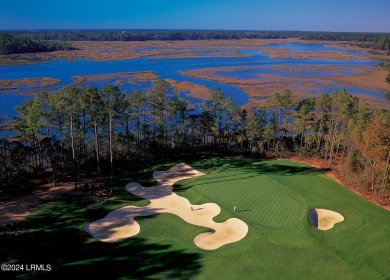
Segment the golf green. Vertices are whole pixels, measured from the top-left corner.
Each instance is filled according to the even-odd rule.
[[[390,275],[390,213],[383,209],[368,202],[335,181],[318,169],[299,163],[287,160],[267,161],[259,161],[247,159],[208,159],[191,165],[205,172],[207,176],[181,182],[182,187],[193,187],[181,194],[191,200],[200,194],[217,203],[223,208],[225,217],[236,217],[247,223],[249,227],[248,237],[237,243],[229,245],[216,252],[205,255],[203,273],[206,279],[222,278],[227,279],[302,279],[388,279]],[[319,231],[308,222],[308,212],[314,208],[324,208],[338,212],[344,216],[345,220],[337,224],[330,231]],[[203,166],[210,168],[209,173]],[[232,211],[235,204],[236,212]]]
[[[208,251],[197,248],[193,241],[195,235],[209,230],[188,224],[176,216],[169,214],[160,214],[136,219],[142,229],[137,236],[113,243],[105,243],[95,240],[83,230],[83,224],[103,217],[111,211],[126,205],[144,206],[147,202],[124,191],[125,182],[138,181],[145,185],[154,169],[167,170],[177,162],[129,173],[118,179],[115,196],[106,202],[96,202],[90,197],[66,196],[63,200],[46,203],[32,213],[22,224],[25,230],[18,234],[0,235],[2,254],[0,262],[27,263],[34,262],[51,263],[51,272],[36,272],[34,277],[50,279],[72,275],[78,273],[115,279],[390,279],[390,212],[368,202],[335,181],[321,171],[307,165],[287,160],[259,160],[240,158],[209,158],[187,163],[207,175],[177,182],[174,186],[174,192],[188,199],[192,204],[217,203],[221,208],[221,213],[213,219],[218,223],[234,217],[243,221],[250,227],[247,236],[239,242],[226,245],[214,251]],[[315,208],[328,209],[342,214],[345,220],[326,231],[321,231],[312,226],[308,219],[308,212]],[[21,279],[28,279],[32,276],[25,271],[18,274]]]

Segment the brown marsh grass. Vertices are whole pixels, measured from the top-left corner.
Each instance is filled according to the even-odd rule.
[[[205,100],[209,98],[210,94],[210,89],[202,85],[196,84],[197,83],[187,82],[188,81],[181,82],[170,79],[166,79],[165,81],[169,83],[172,88],[173,88],[175,93],[177,93],[184,92],[188,97]]]
[[[97,74],[93,75],[75,76],[72,77],[73,81],[73,85],[77,85],[85,83],[101,81],[117,80],[114,83],[117,85],[122,85],[126,83],[131,84],[135,84],[139,82],[157,81],[160,78],[151,71],[146,71],[144,72],[121,72],[115,73]]]
[[[28,78],[13,80],[0,80],[0,90],[8,90],[22,87],[31,89],[40,88],[44,88],[49,86],[53,86],[60,83],[62,81],[57,79],[45,77],[43,78]]]

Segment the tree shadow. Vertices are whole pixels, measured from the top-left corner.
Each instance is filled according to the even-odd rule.
[[[1,250],[0,263],[8,263],[12,261],[19,264],[51,264],[51,271],[33,271],[10,272],[10,276],[20,279],[62,279],[79,275],[84,275],[101,279],[116,279],[120,278],[133,279],[191,279],[201,272],[201,254],[173,248],[170,244],[158,244],[149,242],[143,238],[130,238],[116,243],[106,243],[94,240],[82,228],[85,223],[107,214],[107,210],[103,207],[99,209],[88,209],[91,199],[75,197],[49,203],[30,217],[24,222],[20,223],[20,230],[14,232],[10,231],[0,233],[0,246]]]
[[[250,179],[262,175],[266,175],[289,176],[309,174],[325,174],[324,170],[309,166],[303,166],[292,161],[291,164],[281,161],[275,161],[269,162],[269,160],[242,158],[221,157],[219,158],[210,158],[188,163],[194,168],[211,176],[202,176],[178,182],[172,187],[175,192],[184,192],[196,185],[212,185],[217,183],[235,181],[239,184],[240,180]]]
[[[192,188],[192,186],[190,185],[184,185],[179,183],[175,183],[173,187],[173,191],[176,192],[185,192],[187,190]]]
[[[302,166],[302,164],[297,164],[291,161],[291,164],[281,161],[274,161],[270,162],[267,160],[243,158],[230,158],[217,158],[205,159],[195,162],[189,164],[196,169],[212,176],[205,177],[201,176],[196,178],[196,185],[210,185],[223,182],[236,181],[239,185],[239,181],[263,175],[291,176],[309,174],[324,174],[324,170],[309,166]],[[174,185],[174,191],[180,192],[189,189],[194,185],[192,181],[187,181],[183,182],[179,182]]]
[[[271,163],[264,161],[259,163],[253,163],[249,165],[244,166],[240,163],[233,163],[235,166],[243,168],[244,170],[248,170],[255,171],[261,174],[268,174],[270,173],[279,175],[288,176],[299,174],[319,174],[324,172],[319,169],[314,167],[308,166],[303,166],[300,164],[296,165],[293,161],[291,164],[286,164],[282,161],[278,162],[279,161],[274,161]]]
[[[286,176],[288,176],[300,174],[318,174],[323,173],[321,170],[313,167],[307,166],[296,166],[281,164],[262,164],[258,170],[259,174],[265,174],[269,173],[281,175]]]
[[[323,171],[317,168],[309,166],[296,165],[295,161],[290,163],[292,164],[287,164],[282,161],[273,161],[270,163],[266,160],[257,159],[239,158],[214,158],[209,160],[208,159],[204,160],[204,165],[202,162],[194,163],[194,167],[200,168],[202,170],[214,170],[227,171],[240,170],[244,172],[259,174],[275,174],[287,176],[298,174],[302,174],[323,173]]]
[[[97,241],[88,241],[86,235],[75,229],[64,229],[64,231],[27,233],[16,236],[0,235],[0,246],[7,249],[1,254],[9,259],[2,259],[3,263],[11,260],[21,264],[51,264],[51,272],[28,272],[16,273],[19,279],[62,279],[79,275],[84,275],[90,277],[97,277],[101,279],[116,279],[120,278],[141,279],[159,279],[163,278],[170,279],[174,278],[191,279],[201,271],[200,254],[196,253],[189,253],[182,250],[172,249],[171,245],[150,243],[141,238],[132,238],[122,242],[110,243],[104,243]]]

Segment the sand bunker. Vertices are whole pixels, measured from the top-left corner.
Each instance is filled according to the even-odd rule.
[[[221,210],[217,204],[213,203],[208,203],[200,205],[192,205],[188,199],[179,196],[172,191],[174,182],[181,180],[204,175],[204,174],[185,164],[181,163],[174,166],[170,169],[166,171],[154,171],[153,176],[159,184],[154,187],[143,187],[139,183],[133,182],[126,185],[126,190],[135,195],[149,200],[150,203],[144,207],[128,206],[112,211],[104,218],[88,224],[84,226],[85,230],[98,240],[106,242],[113,242],[136,235],[140,232],[140,226],[134,219],[135,217],[152,215],[158,213],[170,213],[176,215],[188,223],[199,226],[210,228],[210,232],[202,233],[195,237],[194,242],[200,248],[207,250],[212,250],[217,249],[226,244],[236,242],[244,238],[248,231],[248,226],[241,220],[233,218],[221,223],[217,223],[213,221],[213,217],[217,216]]]
[[[308,216],[308,218],[311,224],[315,227],[320,230],[328,230],[332,228],[337,223],[344,221],[344,217],[340,214],[334,211],[329,210],[325,209],[317,209],[317,208],[309,211]]]

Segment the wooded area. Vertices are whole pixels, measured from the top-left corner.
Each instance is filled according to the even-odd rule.
[[[33,40],[29,38],[23,37],[15,37],[11,35],[5,34],[0,34],[0,54],[13,54],[24,53],[43,52],[47,52],[61,50],[69,50],[73,49],[70,43],[66,42],[54,41],[47,41]]]
[[[77,189],[85,178],[97,178],[101,187],[109,188],[115,174],[142,164],[156,162],[190,155],[240,155],[269,158],[294,156],[319,158],[329,166],[336,162],[340,173],[349,183],[358,185],[362,190],[371,192],[380,201],[388,198],[390,189],[389,177],[390,165],[390,111],[369,108],[343,90],[328,94],[296,100],[289,90],[273,94],[264,106],[249,112],[240,108],[218,88],[213,90],[209,99],[194,107],[174,92],[165,81],[156,81],[147,92],[123,92],[116,86],[106,85],[101,89],[90,87],[83,89],[67,86],[54,93],[41,92],[15,108],[18,114],[15,125],[19,137],[0,139],[0,174],[1,190],[10,193],[19,193],[34,178],[44,178],[56,181],[73,180]]]

